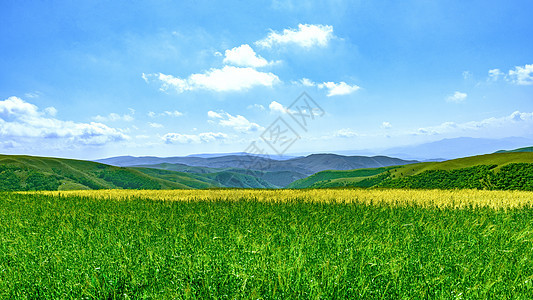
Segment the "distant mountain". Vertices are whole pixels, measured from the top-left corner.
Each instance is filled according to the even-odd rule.
[[[345,156],[333,154],[314,154],[303,157],[298,157],[281,161],[263,157],[240,155],[231,155],[205,158],[201,157],[170,157],[166,158],[150,157],[134,157],[128,156],[116,157],[99,160],[97,162],[118,166],[135,166],[169,164],[178,164],[197,167],[218,168],[230,168],[247,169],[270,172],[285,172],[289,171],[307,175],[326,170],[346,170],[364,168],[374,168],[415,163],[418,161],[410,160],[405,160],[384,156],[375,156],[371,157],[361,156]]]
[[[379,152],[384,155],[398,157],[405,159],[413,159],[420,160],[437,159],[441,160],[493,153],[501,149],[517,148],[527,146],[533,144],[533,140],[519,137],[514,137],[499,139],[490,139],[478,138],[462,137],[460,138],[444,139],[439,141],[427,143],[419,145],[392,148]]]
[[[269,158],[275,160],[286,160],[298,157],[297,156],[279,155],[268,155],[252,154],[244,152],[237,152],[233,153],[224,153],[198,154],[194,154],[186,156],[187,157],[192,157],[209,158],[227,156],[235,156],[233,155],[242,156],[249,156],[249,155],[262,157],[265,158]]]
[[[145,168],[165,170],[179,172],[198,174],[203,174],[199,176],[210,178],[217,175],[205,175],[215,173],[230,172],[235,175],[240,174],[257,177],[266,182],[269,187],[281,188],[286,186],[296,180],[306,177],[306,175],[304,174],[292,171],[274,171],[274,172],[250,170],[237,168],[214,168],[191,166],[183,164],[176,164],[162,163],[164,164],[145,165],[133,166],[137,169]]]
[[[520,148],[512,150],[501,150],[494,152],[497,153],[507,153],[524,152],[533,152],[533,147],[522,147],[524,148]]]

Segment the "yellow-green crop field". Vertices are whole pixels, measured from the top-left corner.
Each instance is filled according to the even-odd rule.
[[[533,294],[533,192],[460,190],[331,190],[224,190],[132,191],[120,190],[0,193],[0,299],[7,299],[284,299],[290,298],[336,299],[530,299]]]
[[[92,190],[52,192],[38,192],[38,193],[57,196],[74,196],[91,197],[103,199],[125,199],[135,197],[156,200],[181,201],[229,201],[252,200],[262,202],[284,203],[294,201],[311,203],[383,205],[389,205],[396,207],[414,206],[428,208],[432,207],[443,208],[475,208],[488,207],[494,209],[504,209],[528,207],[533,207],[533,192],[527,191],[495,191],[473,190],[411,190],[389,189],[335,189],[281,190],[237,189],[214,189],[212,190]]]

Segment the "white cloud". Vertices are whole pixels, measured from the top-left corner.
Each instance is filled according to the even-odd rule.
[[[148,78],[154,78],[162,83],[160,90],[165,91],[171,89],[175,89],[179,94],[186,91],[203,90],[209,90],[217,92],[238,91],[246,90],[258,86],[262,86],[271,87],[276,84],[281,82],[277,76],[269,72],[261,72],[249,67],[224,66],[221,70],[213,68],[203,73],[192,74],[187,78],[183,79],[160,73],[145,75]]]
[[[533,64],[526,64],[526,65],[522,67],[520,66],[516,66],[514,70],[510,70],[509,73],[509,77],[511,81],[515,84],[520,85],[533,85]]]
[[[302,78],[300,81],[300,82],[303,86],[307,86],[309,87],[314,86],[317,84],[315,83],[309,79],[307,78]]]
[[[51,110],[40,112],[38,107],[17,97],[10,97],[0,103],[0,138],[5,139],[15,138],[18,139],[59,139],[72,144],[99,145],[111,142],[124,140],[130,138],[118,129],[111,128],[103,124],[95,122],[85,123],[78,123],[70,121],[64,121],[53,118],[46,117],[47,112],[50,115]]]
[[[381,128],[385,129],[389,129],[393,127],[392,126],[390,122],[383,122],[381,126]]]
[[[111,113],[106,116],[97,115],[92,119],[98,122],[105,122],[112,121],[110,122],[119,121],[123,121],[130,122],[134,120],[134,119],[133,115],[135,111],[132,109],[128,109],[130,110],[130,114],[126,114],[120,115],[116,113]]]
[[[462,73],[463,79],[467,80],[472,78],[473,76],[472,72],[468,71],[463,71]]]
[[[349,128],[343,128],[345,129],[341,129],[336,132],[335,132],[334,136],[337,137],[345,138],[349,138],[354,137],[359,135],[356,132]]]
[[[164,127],[162,124],[149,122],[150,123],[148,123],[150,127],[155,128],[160,128]]]
[[[263,111],[265,110],[265,107],[263,105],[259,104],[252,104],[254,105],[250,105],[246,108],[249,109],[257,109]]]
[[[148,114],[147,114],[150,118],[154,118],[158,116],[176,117],[184,116],[183,115],[183,113],[176,110],[172,111],[165,111],[161,113],[158,114],[152,111],[148,112]]]
[[[251,47],[247,44],[244,44],[238,47],[234,47],[233,49],[225,51],[225,57],[223,61],[226,64],[230,64],[243,67],[254,67],[252,68],[262,67],[267,65],[270,63],[262,57],[257,55]]]
[[[165,134],[162,138],[167,144],[180,143],[184,144],[195,143],[205,143],[217,141],[222,141],[228,139],[228,135],[223,133],[205,132],[207,133],[201,133],[193,135],[189,134],[169,133]]]
[[[223,118],[223,116],[219,113],[212,111],[208,111],[208,113],[207,113],[209,118]]]
[[[439,135],[444,134],[457,133],[463,136],[470,135],[474,132],[484,131],[487,135],[492,136],[496,133],[496,130],[501,129],[505,132],[511,132],[514,134],[518,134],[522,131],[529,132],[531,127],[533,126],[533,112],[529,113],[516,111],[508,116],[496,118],[496,117],[489,118],[479,121],[472,121],[463,123],[445,122],[439,125],[430,127],[419,128],[415,134],[420,135]]]
[[[298,24],[298,29],[285,29],[280,33],[273,31],[270,32],[267,37],[256,42],[256,45],[267,48],[270,48],[275,45],[280,45],[293,44],[305,48],[310,48],[314,46],[318,46],[322,47],[327,46],[330,40],[334,37],[333,32],[333,27],[329,25]]]
[[[488,71],[488,76],[489,76],[488,80],[491,81],[497,81],[499,78],[504,76],[504,73],[499,69],[492,69]]]
[[[453,102],[458,103],[465,101],[467,97],[467,95],[468,94],[457,91],[452,95],[449,96],[445,99],[449,102]]]
[[[44,109],[44,112],[49,115],[52,116],[56,116],[57,112],[57,109],[53,107],[48,107]]]
[[[218,124],[225,127],[230,127],[239,132],[245,133],[248,132],[255,132],[264,128],[261,126],[248,120],[242,115],[238,115],[234,116],[228,113],[223,111],[219,113],[212,111],[208,111],[208,118],[218,119]]]
[[[287,112],[287,108],[285,107],[281,104],[275,101],[272,101],[269,106],[270,111],[272,112],[285,113]]]
[[[345,82],[342,81],[338,83],[330,82],[325,82],[321,84],[317,84],[320,89],[325,88],[329,91],[327,95],[328,97],[340,95],[347,95],[352,93],[360,89],[360,87],[356,85],[349,85]]]
[[[308,87],[313,87],[315,86],[321,89],[328,89],[327,97],[342,95],[347,95],[353,93],[361,88],[357,85],[350,85],[343,81],[339,82],[340,83],[330,82],[316,83],[311,80],[307,78],[303,78],[298,81],[294,81],[291,83]]]

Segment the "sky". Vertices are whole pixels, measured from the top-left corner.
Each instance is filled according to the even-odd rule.
[[[448,138],[467,137],[496,139],[510,137],[533,138],[533,2],[526,1],[218,1],[1,1],[0,11],[0,153],[92,159],[124,155],[147,156],[177,156],[193,154],[242,152],[276,154],[333,152],[344,150],[380,149],[419,144]]]

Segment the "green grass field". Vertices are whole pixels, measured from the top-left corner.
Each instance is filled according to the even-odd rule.
[[[130,197],[121,200],[71,196],[58,197],[53,195],[0,193],[0,298],[5,299],[178,299],[182,298],[211,299],[251,298],[256,299],[316,298],[403,299],[471,299],[475,298],[514,299],[529,299],[533,293],[533,212],[530,208],[510,209],[471,208],[461,209],[426,208],[407,206],[319,203],[303,202],[293,198],[283,202],[263,202],[244,199],[240,201],[196,201],[192,199],[181,201],[159,201]]]

